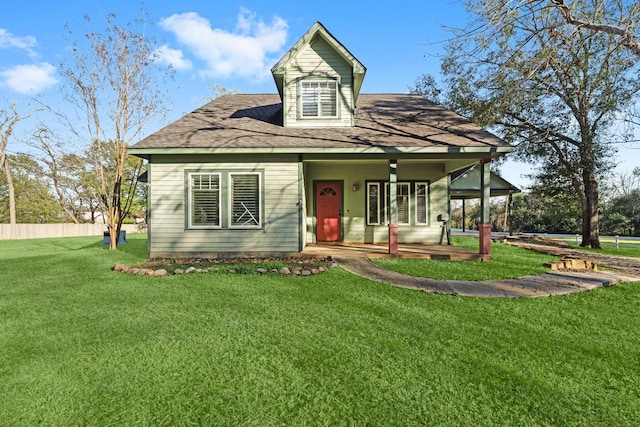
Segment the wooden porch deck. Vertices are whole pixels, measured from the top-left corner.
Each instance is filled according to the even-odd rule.
[[[489,260],[491,256],[479,254],[479,251],[474,251],[450,245],[426,244],[399,244],[398,255],[389,255],[387,244],[365,244],[349,243],[329,244],[317,243],[306,246],[301,253],[302,256],[326,256],[337,255],[345,257],[394,258],[435,259],[458,260]]]

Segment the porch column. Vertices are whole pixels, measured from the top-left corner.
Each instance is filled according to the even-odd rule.
[[[388,253],[392,255],[397,255],[398,251],[398,228],[397,205],[397,160],[392,158],[389,162],[389,219],[388,232],[389,230],[388,242],[389,246]]]
[[[466,200],[464,197],[462,200],[462,232],[464,233],[466,230],[466,224],[465,226],[466,220]]]
[[[491,231],[490,208],[490,163],[491,159],[484,159],[480,161],[481,171],[480,187],[481,193],[481,202],[479,232],[479,253],[482,255],[490,255]]]

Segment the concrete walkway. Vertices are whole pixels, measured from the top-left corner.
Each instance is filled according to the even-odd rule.
[[[332,257],[342,268],[356,275],[376,281],[400,287],[428,292],[465,296],[484,297],[533,297],[568,294],[610,286],[620,283],[634,281],[640,281],[640,278],[627,276],[611,272],[554,272],[514,279],[490,281],[464,281],[440,280],[410,276],[381,268],[372,263],[366,256],[355,256],[333,255]]]

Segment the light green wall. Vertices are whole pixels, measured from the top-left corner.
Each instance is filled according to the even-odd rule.
[[[284,126],[289,127],[315,127],[338,126],[353,126],[353,103],[352,72],[351,65],[344,61],[320,36],[309,45],[304,47],[288,64],[285,75],[284,92]],[[306,78],[313,79],[337,79],[339,83],[339,117],[334,119],[299,119],[297,106],[299,82]]]
[[[384,242],[388,241],[388,229],[386,225],[366,226],[366,181],[388,181],[389,175],[388,161],[384,160],[358,163],[334,161],[330,162],[311,162],[305,165],[305,183],[307,196],[306,201],[306,237],[308,242],[315,242],[315,209],[313,196],[314,192],[314,181],[344,181],[343,229],[343,241],[348,242],[367,243]],[[448,195],[448,179],[443,163],[421,162],[406,162],[398,161],[398,182],[409,181],[430,182],[429,225],[399,225],[399,241],[409,243],[421,243],[438,242],[440,237],[440,224],[436,219],[439,214],[449,212]],[[357,192],[351,191],[354,183],[358,184]]]
[[[151,195],[151,224],[153,236],[150,249],[151,256],[180,255],[222,255],[272,253],[289,253],[298,252],[300,243],[299,216],[299,188],[297,158],[288,162],[278,161],[267,161],[247,163],[238,162],[236,158],[228,157],[201,156],[185,158],[185,162],[173,163],[178,159],[166,157],[154,157],[150,180],[153,184]],[[264,172],[264,227],[260,229],[233,230],[225,229],[204,230],[185,229],[185,170],[193,171],[234,170],[255,170]],[[214,162],[218,157],[222,161]]]

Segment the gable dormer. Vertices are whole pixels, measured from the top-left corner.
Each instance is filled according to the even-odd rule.
[[[271,70],[283,105],[283,127],[349,127],[354,125],[354,115],[356,102],[364,77],[366,69],[320,22],[316,22],[293,46]]]

